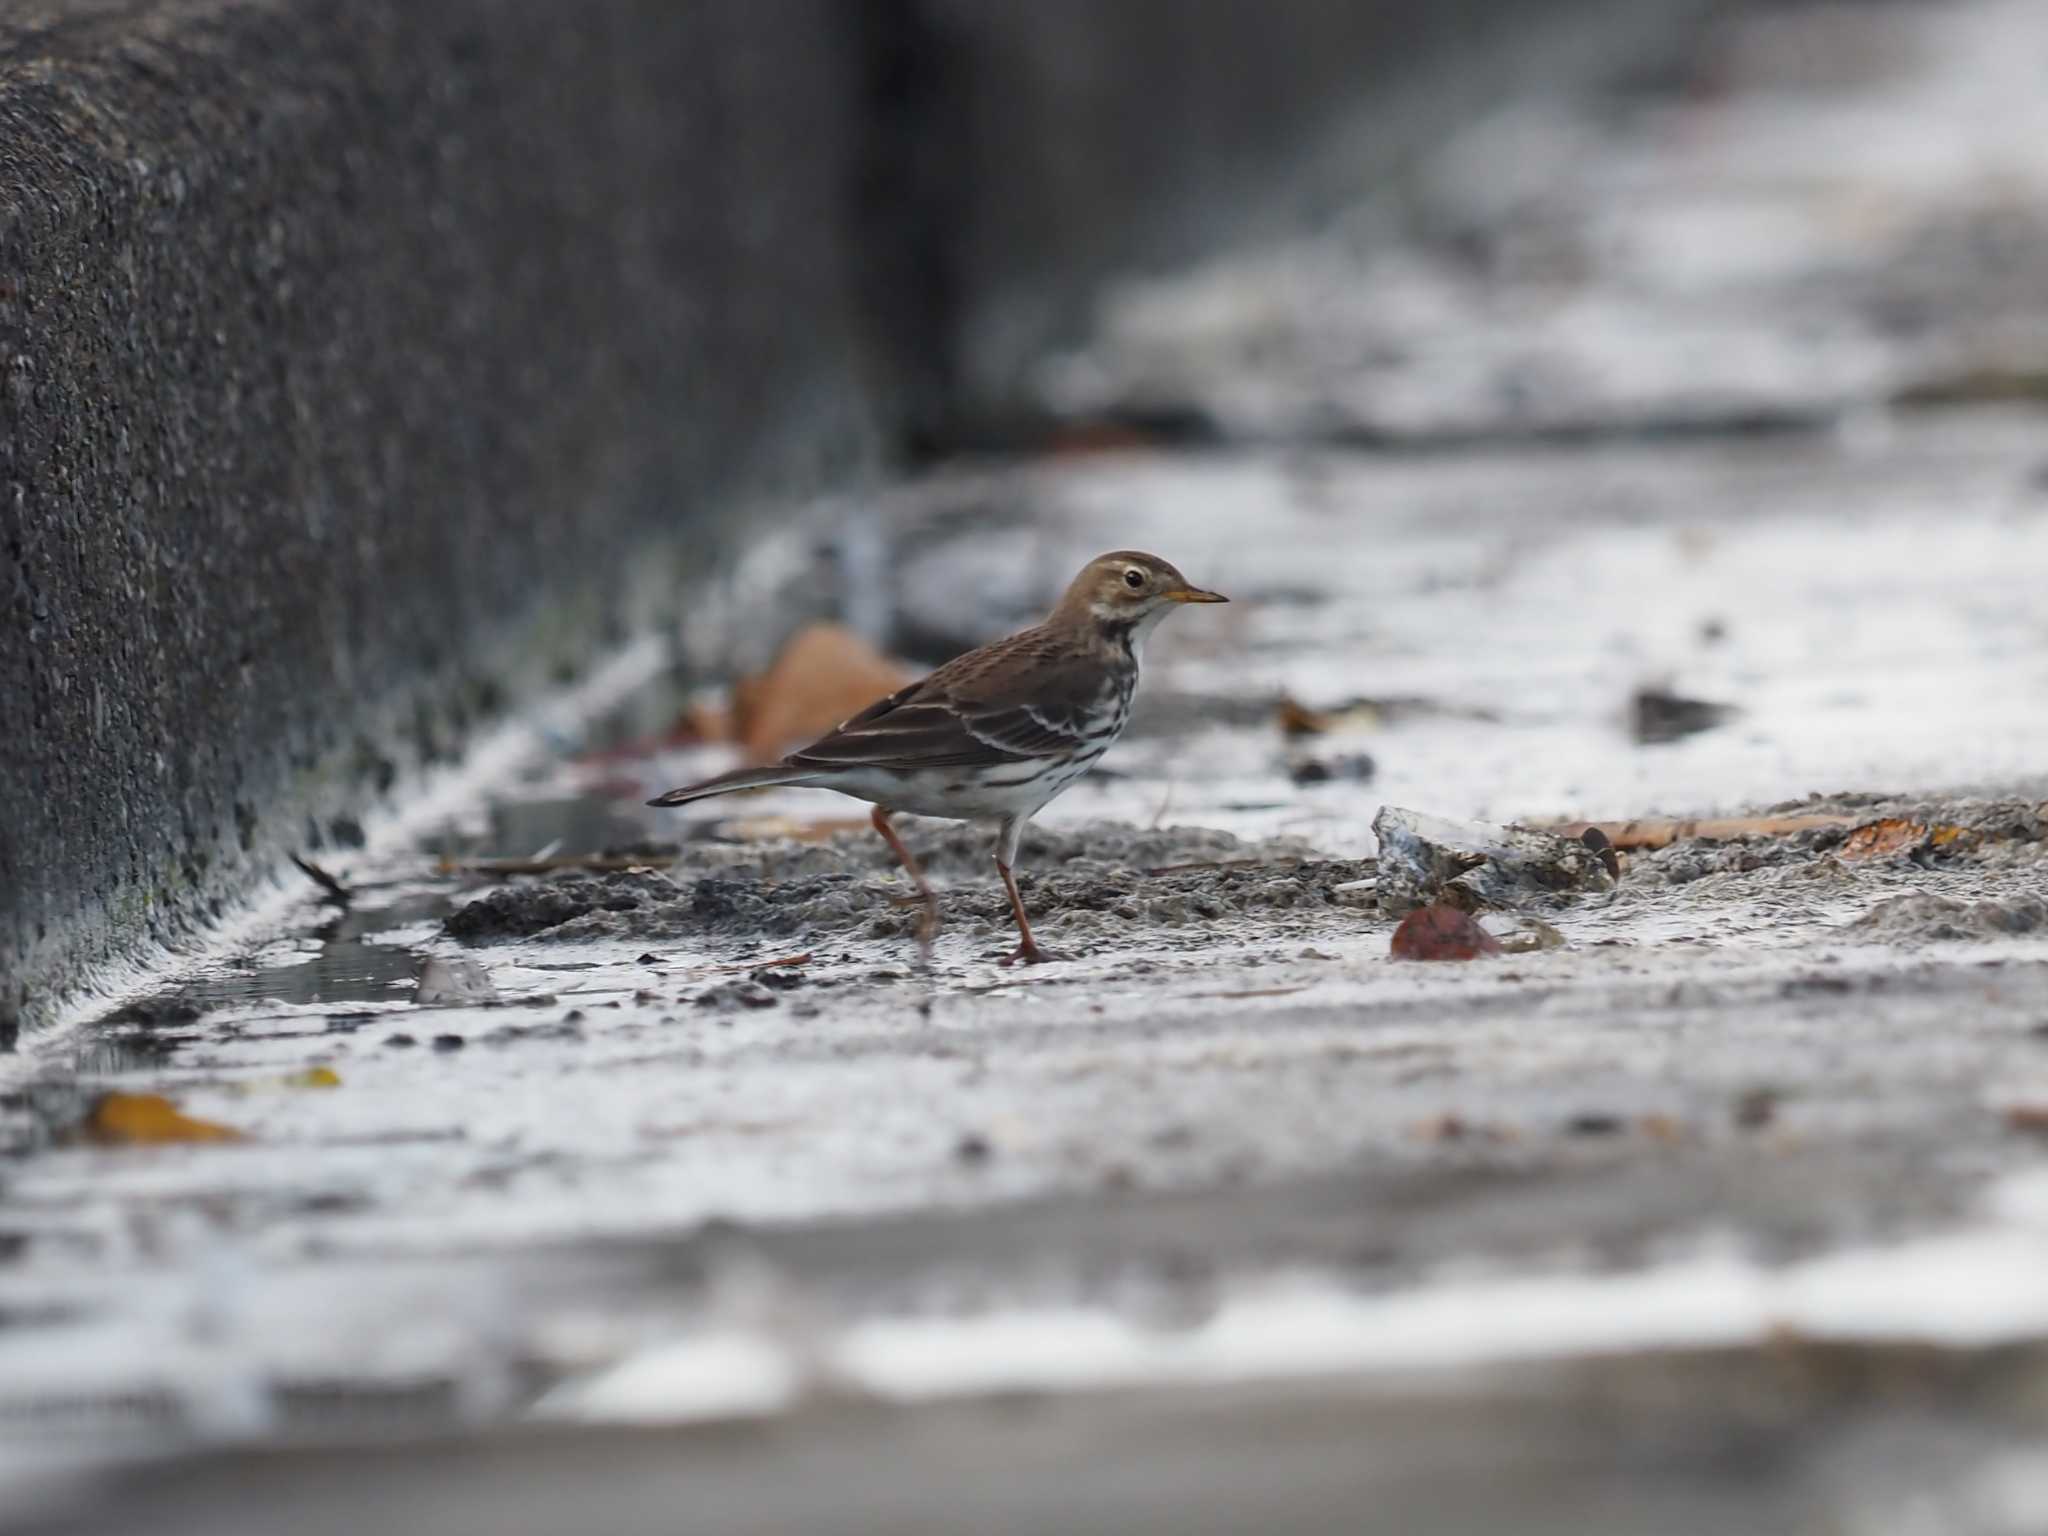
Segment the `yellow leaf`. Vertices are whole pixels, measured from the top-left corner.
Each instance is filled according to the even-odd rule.
[[[286,1090],[315,1090],[336,1088],[342,1086],[342,1080],[332,1068],[322,1065],[282,1076],[247,1080],[226,1085],[226,1091],[239,1096]]]
[[[124,1145],[240,1141],[243,1134],[231,1128],[185,1116],[170,1100],[159,1095],[111,1092],[99,1097],[83,1125],[85,1138],[105,1145]]]

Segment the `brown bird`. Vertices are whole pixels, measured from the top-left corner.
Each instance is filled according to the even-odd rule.
[[[809,746],[767,767],[741,769],[663,794],[648,804],[666,808],[741,789],[785,785],[829,788],[873,804],[872,822],[919,890],[927,940],[937,927],[936,897],[889,819],[895,813],[1000,823],[993,856],[1014,912],[1021,943],[1004,964],[1059,958],[1035,943],[1012,869],[1021,835],[1029,819],[1097,762],[1126,726],[1138,677],[1141,641],[1178,604],[1227,602],[1221,594],[1193,587],[1171,563],[1151,554],[1119,550],[1094,559],[1080,572],[1046,622],[957,657],[920,681],[882,699]]]

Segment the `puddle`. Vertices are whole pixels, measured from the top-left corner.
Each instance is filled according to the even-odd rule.
[[[445,917],[455,900],[449,891],[420,892],[386,902],[330,906],[309,915],[297,947],[318,946],[309,957],[281,963],[209,968],[182,980],[173,991],[128,1005],[109,1019],[111,1025],[140,1025],[146,1028],[185,1027],[211,1014],[268,1005],[298,1008],[348,1003],[384,1003],[410,998],[420,959],[418,951],[400,944],[371,942],[377,936],[436,922]]]

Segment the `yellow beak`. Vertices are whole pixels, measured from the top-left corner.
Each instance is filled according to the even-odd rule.
[[[1228,597],[1216,592],[1193,588],[1183,588],[1166,592],[1162,595],[1168,600],[1180,603],[1192,603],[1207,604],[1229,602]]]

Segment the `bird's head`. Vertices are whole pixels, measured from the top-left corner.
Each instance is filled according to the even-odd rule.
[[[1224,595],[1193,586],[1171,563],[1153,554],[1126,550],[1101,555],[1092,561],[1074,578],[1057,613],[1073,622],[1088,622],[1110,630],[1132,629],[1140,637],[1169,612],[1183,603],[1226,603]]]

